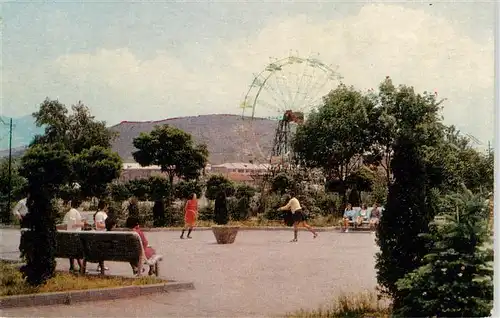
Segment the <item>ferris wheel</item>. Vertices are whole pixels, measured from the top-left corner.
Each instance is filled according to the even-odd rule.
[[[291,54],[288,58],[274,59],[261,71],[255,75],[241,105],[243,122],[240,128],[240,133],[245,134],[244,138],[253,144],[252,149],[257,149],[258,153],[253,157],[267,160],[279,157],[283,158],[289,155],[291,147],[290,148],[291,123],[300,124],[311,110],[320,105],[324,96],[337,85],[342,78],[332,67],[322,62],[317,56],[306,58]],[[273,141],[271,153],[267,153],[260,147],[259,140],[255,135],[255,120],[264,118],[276,120],[277,124],[275,136]]]
[[[255,75],[249,89],[246,94],[241,106],[244,118],[249,116],[252,120],[257,117],[264,118],[278,118],[284,114],[288,110],[295,112],[307,113],[312,109],[320,104],[323,96],[326,95],[341,78],[339,74],[328,65],[324,63],[317,57],[303,58],[295,55],[291,55],[285,58],[272,60],[262,71]]]

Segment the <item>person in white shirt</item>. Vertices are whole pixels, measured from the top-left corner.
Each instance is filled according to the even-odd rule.
[[[102,199],[98,204],[98,210],[99,211],[94,214],[94,219],[95,229],[99,231],[105,231],[106,229],[105,225],[105,221],[107,218],[107,204]]]
[[[98,210],[99,211],[94,214],[94,223],[96,231],[106,231],[106,219],[108,218],[107,211],[107,205],[105,201],[104,200],[100,200],[98,204]],[[105,270],[109,270],[109,268],[104,266],[104,263],[98,265],[96,271],[100,272],[101,270],[101,266],[103,266]]]
[[[26,215],[28,214],[28,210],[27,203],[29,197],[29,193],[26,198],[21,199],[15,206],[12,211],[15,217],[19,220],[21,228],[27,228],[28,226],[26,220]]]
[[[318,235],[311,226],[309,226],[305,220],[305,216],[302,210],[300,203],[293,193],[289,193],[291,194],[286,197],[290,199],[285,206],[279,208],[280,211],[289,210],[292,212],[293,216],[294,239],[290,242],[298,242],[298,228],[301,224],[313,234],[313,238],[316,238]]]
[[[65,215],[63,219],[63,224],[66,224],[68,231],[81,231],[84,226],[85,226],[85,222],[82,218],[81,214],[77,209],[81,203],[79,200],[71,200],[71,207],[69,211]],[[74,259],[70,257],[70,271],[74,271]],[[77,258],[77,262],[81,270],[82,267],[82,260]]]

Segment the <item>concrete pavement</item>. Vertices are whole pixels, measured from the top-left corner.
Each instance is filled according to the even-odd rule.
[[[193,240],[179,240],[180,233],[168,231],[145,233],[151,245],[160,253],[165,256],[160,269],[162,278],[194,282],[196,290],[155,295],[123,300],[106,301],[65,306],[54,306],[8,309],[2,311],[2,316],[85,317],[93,316],[110,317],[118,316],[137,317],[240,317],[279,315],[302,308],[316,308],[343,292],[374,291],[376,284],[374,265],[374,256],[377,250],[373,235],[369,233],[353,233],[323,232],[315,240],[310,233],[300,232],[298,243],[288,243],[294,233],[285,231],[240,231],[233,245],[217,245],[211,231],[193,232]],[[1,229],[0,234],[0,247],[1,255],[15,256],[19,240],[19,230]],[[110,274],[129,275],[130,269],[128,264],[109,262]],[[58,269],[68,268],[67,260],[58,260]],[[90,263],[89,268],[93,269],[94,265]]]

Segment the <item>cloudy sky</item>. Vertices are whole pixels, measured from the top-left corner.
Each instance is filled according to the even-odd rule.
[[[2,95],[0,115],[19,116],[33,112],[45,97],[56,98],[68,105],[82,99],[98,118],[114,124],[124,120],[157,120],[170,117],[218,113],[240,113],[239,107],[256,73],[260,72],[272,60],[294,55],[317,58],[342,75],[344,83],[363,89],[375,88],[389,74],[396,84],[412,85],[419,91],[437,91],[440,97],[446,98],[443,114],[447,123],[452,123],[486,143],[493,138],[494,56],[494,3],[397,3],[343,3],[332,1],[311,1],[253,1],[248,3],[232,1],[203,1],[184,3],[127,3],[123,2],[30,4],[18,0],[2,4]],[[274,81],[276,100],[283,101],[288,82]],[[321,72],[305,72],[307,78],[321,82]],[[312,86],[297,84],[304,96],[309,94]],[[290,67],[284,79],[303,71]],[[338,82],[332,81],[325,84],[333,88]]]

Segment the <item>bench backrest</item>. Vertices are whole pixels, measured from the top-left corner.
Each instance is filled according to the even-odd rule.
[[[56,247],[55,258],[69,258],[84,259],[84,250],[79,236],[81,232],[73,231],[56,231]]]
[[[85,231],[79,233],[86,261],[95,262],[102,260],[125,262],[138,262],[144,253],[141,238],[135,231]]]

